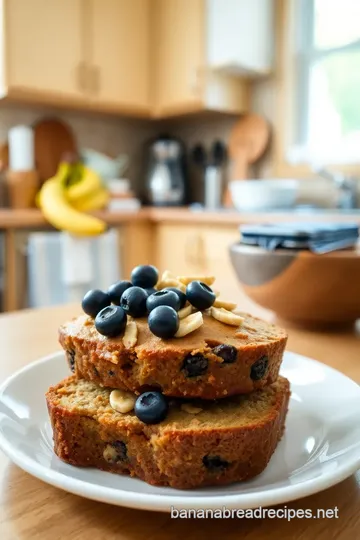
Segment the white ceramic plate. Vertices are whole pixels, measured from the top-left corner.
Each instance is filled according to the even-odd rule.
[[[55,384],[68,375],[63,353],[56,353],[29,365],[8,379],[0,389],[0,446],[13,462],[29,473],[50,484],[81,496],[122,506],[161,511],[169,511],[172,505],[178,509],[199,508],[249,508],[284,503],[320,491],[341,481],[356,471],[360,465],[360,386],[338,372],[316,361],[287,352],[284,359],[282,372],[291,382],[292,393],[285,434],[267,468],[262,474],[250,481],[223,487],[207,488],[186,491],[151,486],[140,480],[99,471],[89,468],[78,468],[65,464],[56,457],[52,449],[52,435],[44,395],[49,386]]]

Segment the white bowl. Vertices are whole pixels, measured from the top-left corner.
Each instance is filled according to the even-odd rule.
[[[97,172],[105,182],[117,178],[121,178],[128,164],[128,159],[127,155],[120,155],[114,159],[106,155],[91,149],[81,149],[81,157],[84,161],[85,165]]]
[[[240,211],[279,209],[287,209],[292,208],[295,204],[298,187],[298,181],[293,179],[268,179],[264,180],[239,180],[230,182],[229,186],[233,203],[236,209]]]

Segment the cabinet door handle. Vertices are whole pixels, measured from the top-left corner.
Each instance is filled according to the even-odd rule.
[[[76,71],[77,86],[80,91],[85,92],[87,91],[87,66],[85,62],[84,61],[80,61],[77,66]]]

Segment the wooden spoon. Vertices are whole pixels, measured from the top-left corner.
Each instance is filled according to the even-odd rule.
[[[263,117],[255,114],[246,114],[236,122],[230,134],[229,143],[229,156],[232,162],[231,173],[231,180],[240,180],[248,178],[248,169],[249,165],[259,160],[265,152],[269,142],[270,134],[270,130],[269,125]],[[225,193],[224,202],[224,206],[232,206],[231,196],[228,186]]]

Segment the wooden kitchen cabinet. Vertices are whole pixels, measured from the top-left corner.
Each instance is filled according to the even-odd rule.
[[[0,52],[0,97],[11,99],[68,106],[77,108],[144,116],[150,115],[148,71],[149,67],[149,24],[150,0],[3,0],[1,5],[4,31],[0,37]]]
[[[155,258],[157,267],[162,270],[168,269],[178,275],[213,275],[217,278],[213,288],[220,290],[222,298],[231,299],[234,291],[239,287],[235,273],[231,265],[228,249],[230,245],[239,239],[239,233],[236,226],[217,226],[164,223],[158,225],[156,234],[155,249],[156,256]]]
[[[207,46],[207,0],[152,0],[152,59],[153,63],[152,82],[153,116],[158,117],[173,116],[207,110],[213,110],[225,112],[242,113],[248,109],[249,86],[246,80],[212,70],[209,66]]]
[[[155,104],[154,113],[157,116],[165,115],[169,112],[180,112],[200,109],[202,105],[202,85],[200,69],[203,64],[204,50],[204,42],[203,37],[204,31],[203,0],[153,0],[153,19],[152,24],[154,31],[153,52],[154,70],[153,87]]]
[[[3,52],[0,62],[0,83],[2,96],[23,97],[27,99],[43,99],[55,101],[59,99],[81,100],[83,95],[82,80],[84,65],[83,60],[81,22],[82,14],[82,0],[15,0],[4,0],[2,6],[3,23],[2,44],[0,48]]]
[[[264,72],[264,65],[259,62],[269,47],[257,47],[271,18],[267,15],[261,16],[263,3],[271,0],[257,0],[251,3],[244,0],[228,0],[226,8],[221,0],[0,0],[0,19],[3,23],[3,30],[0,34],[0,98],[97,111],[152,118],[163,118],[205,111],[215,111],[239,114],[249,110],[250,83],[248,78],[258,71]],[[243,13],[250,9],[252,24],[246,33]],[[232,19],[233,10],[243,25],[239,36],[238,25]],[[262,21],[259,32],[255,31],[258,18]],[[265,13],[272,13],[270,6]]]
[[[150,0],[92,0],[91,15],[91,33],[90,90],[94,103],[109,109],[116,110],[118,106],[133,112],[146,115],[150,113],[149,92],[149,28]]]

